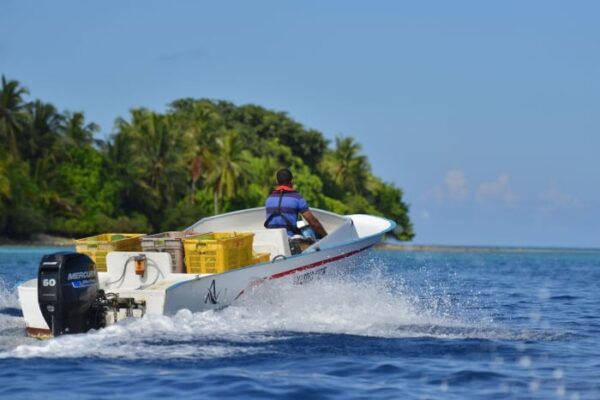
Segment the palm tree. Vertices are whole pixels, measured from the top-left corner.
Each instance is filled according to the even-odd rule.
[[[190,167],[190,175],[191,179],[190,190],[189,203],[192,204],[194,203],[197,181],[202,177],[204,171],[206,160],[205,149],[198,146],[196,154],[192,160]]]
[[[61,126],[61,131],[66,140],[72,145],[77,146],[86,146],[91,145],[95,142],[94,138],[94,134],[99,131],[99,126],[94,123],[86,123],[84,114],[81,112],[76,112],[72,113],[68,112],[65,114],[65,118]]]
[[[4,75],[2,77],[2,87],[0,91],[0,139],[8,144],[8,151],[14,156],[18,158],[19,156],[17,136],[27,123],[28,115],[25,109],[25,104],[22,97],[30,92],[24,87],[20,86],[19,82],[14,80],[7,81]]]
[[[171,117],[167,115],[162,115],[144,110],[133,110],[133,130],[137,155],[138,164],[142,164],[147,172],[149,186],[155,194],[161,201],[169,199],[174,190],[175,185],[184,172],[179,163],[181,156],[181,152],[185,150],[185,145],[182,137],[172,126]]]
[[[238,132],[234,130],[229,130],[216,140],[217,148],[217,152],[210,155],[208,160],[209,170],[207,178],[207,183],[213,187],[214,197],[214,214],[219,214],[219,203],[225,197],[233,197],[239,190],[241,185],[246,183],[248,175],[248,156],[242,145]]]
[[[339,136],[335,138],[336,147],[331,155],[333,163],[333,181],[344,189],[357,193],[365,192],[365,185],[367,181],[370,168],[367,157],[361,154],[362,149],[361,145],[356,142],[354,138]]]
[[[51,104],[37,100],[27,105],[27,109],[30,116],[30,120],[26,127],[22,132],[22,138],[19,142],[20,147],[19,151],[22,156],[30,161],[34,179],[46,178],[46,173],[53,171],[53,165],[70,156],[61,145],[59,131],[63,120],[63,116],[57,112],[56,108]]]
[[[211,102],[204,100],[193,100],[189,99],[176,102],[171,105],[174,111],[173,116],[175,126],[182,131],[186,139],[196,144],[184,158],[189,161],[190,182],[189,193],[189,200],[190,204],[194,202],[197,183],[204,174],[206,168],[207,160],[212,152],[217,151],[216,139],[219,127],[222,123],[220,115],[215,110],[214,106]]]
[[[11,183],[8,174],[10,166],[9,167],[10,161],[10,156],[4,158],[0,158],[0,207],[2,204],[2,199],[11,199]]]
[[[255,158],[253,164],[253,176],[256,178],[252,181],[259,186],[262,192],[269,193],[273,188],[276,183],[275,180],[276,173],[282,166],[273,155],[264,155],[260,158]]]

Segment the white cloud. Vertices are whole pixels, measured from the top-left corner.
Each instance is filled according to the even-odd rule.
[[[556,184],[552,184],[549,189],[540,196],[544,204],[544,209],[549,210],[553,210],[558,208],[569,207],[579,207],[581,204],[578,198],[570,194],[563,192],[559,190]]]
[[[477,187],[472,196],[468,180],[464,172],[459,169],[453,169],[446,172],[444,179],[444,183],[434,187],[424,194],[424,199],[435,202],[440,205],[450,200],[469,203],[472,198],[480,205],[495,203],[510,206],[515,202],[518,197],[514,192],[511,186],[509,173],[501,172],[495,181],[481,183]]]
[[[467,199],[469,194],[469,189],[467,180],[464,173],[460,170],[454,169],[447,172],[445,179],[445,183],[448,193],[450,197],[456,200],[463,201]]]
[[[423,194],[423,198],[428,201],[432,201],[439,205],[440,205],[449,199],[457,201],[463,201],[467,199],[469,195],[469,189],[467,180],[464,173],[460,170],[454,169],[448,171],[444,179],[444,183],[433,187]]]
[[[500,200],[506,205],[511,206],[517,198],[510,184],[510,175],[503,171],[495,181],[483,183],[479,185],[476,194],[476,200],[480,203],[485,203],[489,201]]]

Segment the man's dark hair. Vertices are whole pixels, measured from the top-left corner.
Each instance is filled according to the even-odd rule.
[[[278,185],[285,185],[290,184],[293,178],[293,176],[290,170],[286,168],[279,170],[276,175]]]

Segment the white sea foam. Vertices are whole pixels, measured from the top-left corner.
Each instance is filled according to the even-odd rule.
[[[207,358],[224,357],[243,353],[268,352],[274,342],[292,337],[298,333],[337,334],[392,338],[431,337],[448,339],[463,338],[516,339],[521,333],[504,332],[484,321],[467,321],[452,309],[452,303],[445,297],[418,296],[407,292],[401,283],[384,277],[374,268],[372,275],[358,278],[331,276],[301,285],[295,285],[289,282],[280,282],[263,285],[234,305],[222,310],[194,314],[184,309],[172,317],[156,316],[127,320],[104,329],[83,334],[64,336],[46,341],[22,344],[0,353],[0,357],[97,357],[134,359],[139,358]]]
[[[1,278],[0,280],[0,309],[11,307],[18,307],[18,298],[16,290],[11,290]]]
[[[246,299],[238,306],[223,311],[224,316],[232,322],[239,318],[246,320],[246,327],[258,331],[284,331],[326,333],[339,333],[366,336],[395,337],[399,326],[408,325],[455,324],[453,320],[443,317],[424,306],[419,299],[403,292],[402,286],[375,273],[371,276],[355,279],[348,277],[330,277],[303,285],[273,283],[267,287],[262,287]]]
[[[0,350],[13,348],[20,344],[32,341],[24,336],[25,326],[23,319],[19,314],[19,305],[17,293],[15,289],[10,289],[2,279],[0,279]]]

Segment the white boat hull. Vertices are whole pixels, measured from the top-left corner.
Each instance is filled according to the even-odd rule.
[[[331,234],[298,255],[290,255],[285,231],[266,230],[258,224],[264,215],[262,209],[253,209],[202,220],[188,229],[198,232],[235,230],[239,231],[250,230],[256,232],[255,249],[262,250],[268,248],[275,259],[269,262],[231,270],[220,274],[200,275],[172,273],[172,261],[169,254],[152,252],[112,252],[107,255],[107,272],[98,274],[100,288],[107,292],[115,293],[122,297],[130,297],[145,303],[145,314],[173,315],[183,309],[199,312],[225,307],[242,298],[258,286],[266,282],[289,278],[301,281],[330,268],[351,264],[380,240],[384,234],[396,226],[393,222],[379,217],[356,215],[344,217],[321,211],[315,212]],[[37,279],[32,279],[19,286],[18,291],[28,334],[35,336],[49,335],[50,331],[39,309],[37,291]],[[131,256],[145,254],[154,266],[143,276],[136,275],[134,269],[127,263]],[[125,313],[115,315],[115,320],[126,318]]]
[[[297,279],[322,272],[326,269],[349,263],[359,255],[372,247],[378,240],[371,239],[336,248],[293,257],[272,263],[253,266],[175,284],[167,289],[164,310],[165,315],[173,315],[179,310],[185,308],[193,312],[198,312],[222,307],[230,304],[257,286],[269,281],[291,277]]]

